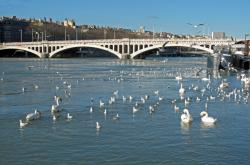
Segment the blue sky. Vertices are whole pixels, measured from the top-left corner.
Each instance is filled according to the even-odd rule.
[[[126,28],[137,29],[141,26],[145,26],[146,29],[152,31],[154,26],[155,31],[164,31],[179,34],[196,34],[200,31],[206,34],[213,31],[224,31],[228,35],[240,38],[243,38],[245,33],[250,33],[250,16],[248,11],[250,10],[250,0],[121,0],[70,0],[0,0],[0,16],[14,16],[28,18],[39,18],[50,17],[54,20],[62,21],[66,18],[74,19],[77,24],[92,24],[104,26],[121,27]],[[195,28],[187,24],[188,22],[195,24],[203,23],[206,26]]]

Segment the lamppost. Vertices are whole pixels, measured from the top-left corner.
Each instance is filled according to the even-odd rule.
[[[104,39],[108,38],[107,37],[107,31],[104,26]]]
[[[75,40],[78,40],[78,35],[77,26],[75,29]]]
[[[22,42],[22,36],[23,38],[22,34],[23,35],[22,33],[22,29],[18,30],[20,31],[20,42]]]
[[[246,37],[250,35],[250,34],[245,34],[245,46],[244,55],[247,56],[248,56],[249,52],[249,47],[248,43],[246,39],[248,38]]]
[[[153,26],[152,29],[153,27],[152,31],[153,29],[152,34],[152,38],[154,41],[155,37],[155,21],[153,21],[159,18],[158,16],[149,16],[150,22],[150,24],[151,22]]]
[[[65,35],[64,33],[65,37],[65,42],[67,39],[67,30],[65,26]]]
[[[41,40],[42,42],[44,39],[44,32],[41,32],[42,35]]]
[[[33,27],[31,31],[32,43],[34,39],[33,34],[34,30],[33,32]]]
[[[35,32],[35,33],[37,36],[37,41],[39,41],[39,32]]]

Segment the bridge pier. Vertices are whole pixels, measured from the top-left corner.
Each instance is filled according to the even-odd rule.
[[[130,54],[123,54],[122,57],[122,59],[131,59],[131,58]]]
[[[41,53],[41,58],[49,58],[49,54],[47,53]]]

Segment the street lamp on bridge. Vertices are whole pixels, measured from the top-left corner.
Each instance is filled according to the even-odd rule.
[[[22,42],[23,35],[22,32],[23,32],[21,28],[19,31],[20,31],[20,42]]]
[[[244,55],[247,56],[249,55],[249,47],[248,43],[247,38],[250,34],[248,33],[249,34],[245,34],[245,46]]]

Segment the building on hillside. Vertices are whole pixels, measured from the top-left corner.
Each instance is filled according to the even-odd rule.
[[[64,22],[64,26],[67,27],[76,28],[76,24],[74,20],[65,19]]]
[[[226,37],[225,32],[212,32],[212,39],[225,39]]]

